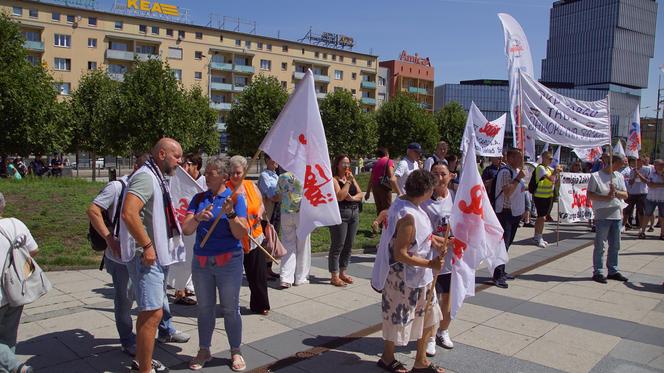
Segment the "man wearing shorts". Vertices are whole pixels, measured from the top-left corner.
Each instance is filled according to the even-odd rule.
[[[553,160],[553,156],[550,152],[546,151],[541,154],[542,160],[542,164],[538,165],[533,175],[537,181],[537,187],[533,195],[533,199],[537,212],[537,219],[535,225],[533,241],[538,246],[542,248],[547,247],[548,243],[543,239],[542,235],[546,218],[550,211],[553,203],[554,189],[557,176],[561,172],[562,168],[559,164],[555,169],[550,166]]]
[[[664,212],[664,160],[658,158],[654,163],[654,168],[648,178],[648,192],[646,198],[644,213],[644,217],[641,221],[641,231],[639,237],[645,238],[645,230],[649,220],[654,216],[655,207],[658,211],[660,230],[660,239],[664,240]]]

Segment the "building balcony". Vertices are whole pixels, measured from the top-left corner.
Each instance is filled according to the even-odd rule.
[[[245,90],[246,86],[247,85],[241,85],[243,86],[238,85],[234,85],[236,86],[233,86],[233,91],[236,92],[243,92]]]
[[[297,72],[293,72],[293,78],[299,80],[303,79],[305,75],[305,73],[303,72],[299,72],[295,71]]]
[[[122,82],[124,81],[124,73],[115,73],[107,72],[108,75],[112,80]]]
[[[329,83],[330,81],[330,80],[329,76],[325,75],[320,75],[314,74],[314,81],[319,82]]]
[[[23,47],[28,50],[35,51],[44,52],[44,42],[38,41],[25,41]]]
[[[370,89],[375,89],[376,87],[376,83],[371,81],[362,81],[361,84],[361,88]]]
[[[362,97],[361,100],[362,103],[366,105],[371,105],[375,106],[376,104],[376,99],[374,98],[366,97]]]
[[[153,54],[141,53],[137,53],[129,51],[125,51],[108,49],[106,51],[106,59],[120,60],[127,61],[132,61],[136,58],[141,61],[146,61],[150,59],[158,59],[160,55]]]
[[[253,66],[245,65],[241,65],[235,64],[233,69],[235,72],[244,73],[253,74],[255,70]]]
[[[317,99],[325,99],[327,95],[327,93],[318,92],[316,93]]]
[[[421,103],[419,104],[421,108],[429,110],[433,107],[430,104],[426,103]]]
[[[210,64],[210,68],[213,70],[230,71],[234,70],[233,69],[233,65],[230,63],[215,62],[211,62]]]
[[[216,122],[215,125],[216,130],[220,132],[222,132],[226,130],[226,123],[224,122]]]
[[[135,53],[135,55],[139,61],[146,61],[152,59],[159,59],[159,55],[153,54],[139,53]]]
[[[409,93],[418,94],[427,94],[427,90],[424,88],[412,87],[408,87],[408,91]]]
[[[226,91],[230,92],[233,91],[233,87],[231,84],[225,83],[211,82],[210,85],[210,89],[213,90]]]
[[[231,110],[231,103],[219,103],[211,102],[210,104],[210,108],[220,111],[227,111]]]

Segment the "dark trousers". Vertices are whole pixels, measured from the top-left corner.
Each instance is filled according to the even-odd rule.
[[[260,313],[266,310],[270,310],[270,307],[268,295],[267,276],[266,257],[262,250],[256,247],[244,256],[244,268],[250,291],[250,308],[253,312]]]
[[[506,249],[508,250],[512,243],[516,234],[521,218],[521,216],[512,216],[511,210],[504,210],[497,214],[497,217],[504,231],[503,237],[505,242]],[[499,265],[494,271],[493,278],[498,279],[506,275],[505,265]]]
[[[355,208],[340,208],[340,214],[342,221],[340,225],[330,226],[331,242],[328,259],[328,267],[330,272],[336,273],[347,268],[349,263],[352,251],[354,239],[356,235],[359,223],[359,210],[356,206]]]

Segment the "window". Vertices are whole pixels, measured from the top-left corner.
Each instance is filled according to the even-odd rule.
[[[261,42],[257,42],[257,49],[263,49],[263,43]]]
[[[356,80],[357,76],[357,75],[354,71],[351,75],[352,80]]]
[[[88,61],[88,70],[93,70],[97,69],[97,62],[93,61]]]
[[[123,28],[123,21],[115,21],[114,24],[114,28],[117,30],[122,30]]]
[[[151,29],[151,33],[156,35],[160,35],[159,34],[160,31],[158,26],[152,26]]]
[[[183,39],[185,38],[185,31],[183,30],[178,30],[178,38]]]
[[[54,69],[60,71],[70,71],[71,69],[71,59],[61,58],[56,58],[58,57],[54,58]]]
[[[335,79],[338,80],[342,80],[343,78],[343,71],[339,70],[335,70]]]
[[[281,63],[281,69],[282,71],[286,71],[287,69],[287,64],[288,63],[285,62]]]
[[[242,56],[236,56],[234,60],[234,64],[237,65],[247,66],[251,64],[250,63],[249,59]]]
[[[301,54],[304,55],[305,55],[305,48],[302,48],[301,50]]]
[[[88,17],[88,25],[93,26],[97,26],[97,18],[95,17]]]
[[[380,77],[379,75],[378,80],[378,85],[381,86],[385,86],[386,79],[384,77]]]
[[[287,89],[287,82],[285,81],[281,81],[281,85],[283,89]]]
[[[342,62],[344,61],[344,56],[339,56],[339,61]]]
[[[56,91],[61,95],[69,95],[71,87],[71,84],[69,83],[59,82],[61,83],[55,83],[55,85],[54,86]]]
[[[18,6],[13,6],[12,13],[12,15],[17,16],[22,16],[22,14],[23,8]]]
[[[75,16],[73,15],[67,15],[66,17],[67,23],[74,23],[75,21]]]
[[[88,38],[88,47],[91,48],[96,48],[97,46],[97,39],[95,38]]]
[[[198,39],[202,39],[203,37],[203,33],[201,32],[196,32],[195,34],[195,38]]]
[[[271,70],[271,61],[269,60],[265,60],[261,59],[260,62],[260,66],[261,70]]]
[[[61,16],[59,12],[54,12],[56,11],[52,12],[52,18],[51,16],[52,21],[54,21],[59,22],[60,20],[60,16]]]
[[[249,40],[245,41],[245,48],[246,48],[250,49],[251,47],[251,41],[247,41]]]
[[[283,45],[282,48],[282,52],[288,52],[288,47],[287,45]]]
[[[36,18],[38,18],[38,10],[36,9],[29,9],[29,17]]]
[[[114,41],[110,41],[109,44],[109,49],[114,50],[123,51],[127,51],[128,49],[128,45],[125,43]]]
[[[352,63],[355,64],[356,64],[356,59],[354,56],[352,59]]]
[[[137,45],[135,49],[136,54],[137,53],[144,54],[157,54],[157,49],[155,46],[149,45]]]
[[[203,56],[203,52],[201,51],[195,51],[195,59],[197,60],[201,60]]]
[[[314,54],[315,58],[319,58],[320,54],[319,52],[315,52]]]
[[[37,31],[25,31],[24,30],[23,35],[26,41],[31,41],[40,42],[41,40],[40,33]]]
[[[177,81],[181,81],[182,75],[182,70],[180,69],[172,69],[172,72],[175,77],[175,78]]]
[[[168,47],[168,57],[173,59],[177,59],[181,60],[183,55],[183,52],[181,48]]]
[[[63,47],[69,48],[71,43],[71,39],[70,35],[56,34],[54,34],[54,46]]]
[[[224,39],[223,34],[220,34],[220,40],[222,43]]]
[[[171,37],[175,34],[173,34],[173,29],[167,29],[166,31],[166,35],[168,36],[172,36]]]
[[[127,67],[123,65],[117,64],[109,64],[108,67],[108,71],[109,73],[118,74],[123,74],[127,71]]]
[[[271,51],[272,49],[272,45],[270,44],[266,44],[266,49],[267,51]]]
[[[367,66],[370,67],[372,66],[372,61],[371,60],[367,60]]]
[[[194,79],[197,80],[201,80],[202,78],[202,72],[194,72]]]
[[[356,93],[356,89],[351,89],[352,96],[353,95],[357,94]]]
[[[333,61],[336,61],[336,56],[337,55],[333,54],[332,53],[331,58]]]
[[[36,66],[41,63],[41,59],[37,56],[33,55],[27,55],[26,58],[27,61],[33,65]]]
[[[234,80],[234,85],[239,87],[243,87],[247,85],[248,83],[248,78],[243,76],[236,76]]]
[[[143,33],[147,33],[147,25],[139,25],[139,32]]]
[[[327,59],[327,53],[323,53],[323,59]]]

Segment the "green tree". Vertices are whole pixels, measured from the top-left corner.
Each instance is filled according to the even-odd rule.
[[[320,104],[320,110],[321,116],[324,126],[328,148],[331,156],[343,153],[347,154],[352,157],[363,156],[373,151],[377,145],[378,141],[377,126],[374,118],[368,113],[364,113],[361,108],[359,103],[348,90],[340,90],[329,94],[324,98]]]
[[[376,113],[376,118],[379,134],[379,145],[387,147],[392,157],[393,156],[404,154],[409,143],[413,142],[417,142],[425,149],[433,149],[439,137],[437,127],[433,117],[430,113],[421,108],[413,98],[406,95],[398,94],[394,98],[382,105]]]
[[[463,108],[459,103],[453,101],[444,106],[443,108],[434,114],[439,133],[441,134],[441,139],[447,142],[449,147],[449,152],[460,156],[460,146],[467,118],[467,114]]]
[[[82,76],[77,89],[72,93],[71,108],[73,115],[73,127],[70,151],[78,152],[85,151],[91,153],[93,171],[92,178],[96,181],[95,162],[97,154],[103,155],[112,153],[112,131],[108,130],[113,127],[118,120],[119,83],[113,80],[103,70],[97,69]]]
[[[27,155],[33,152],[40,153],[63,150],[68,142],[70,133],[67,121],[62,120],[63,109],[66,109],[66,105],[58,102],[53,79],[42,65],[34,66],[26,60],[26,53],[23,47],[24,40],[17,24],[10,20],[6,14],[0,12],[0,134],[0,148],[3,152]]]
[[[183,140],[183,148],[185,152],[205,152],[209,154],[215,154],[219,152],[220,140],[219,134],[216,130],[216,121],[217,115],[215,110],[210,108],[209,100],[202,90],[200,86],[195,85],[184,93],[186,116],[189,120],[185,133],[182,134]]]
[[[275,77],[260,75],[254,77],[244,90],[239,96],[238,101],[234,103],[227,119],[227,130],[229,138],[229,147],[231,153],[246,155],[253,155],[281,111],[288,99],[288,94]]]

